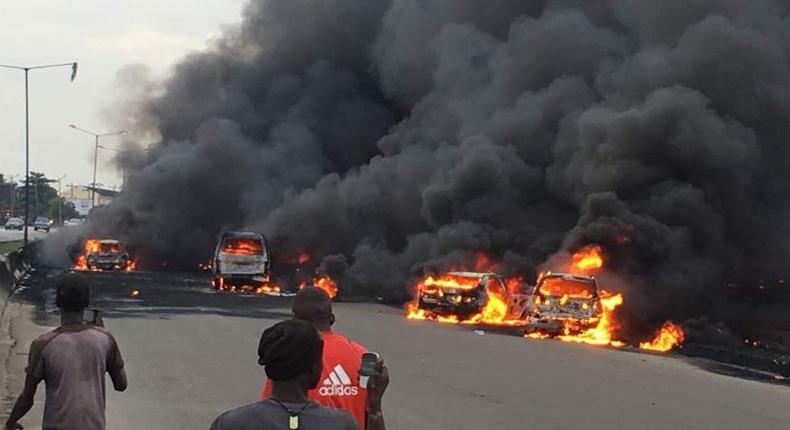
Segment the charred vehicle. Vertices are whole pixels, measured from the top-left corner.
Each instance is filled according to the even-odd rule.
[[[219,240],[216,248],[212,266],[214,277],[212,285],[215,289],[222,290],[237,289],[241,290],[248,289],[253,290],[267,283],[270,277],[270,256],[265,238],[260,234],[252,232],[245,232],[231,231],[223,234]]]
[[[89,270],[126,270],[130,262],[129,255],[125,248],[118,240],[107,239],[101,240],[88,240],[85,244],[84,262]]]
[[[528,307],[528,322],[531,330],[544,332],[551,335],[577,333],[597,325],[602,315],[603,310],[598,287],[595,277],[549,272],[539,278]]]
[[[455,315],[461,320],[466,320],[473,316],[481,314],[492,299],[502,304],[501,318],[518,317],[523,313],[530,296],[511,292],[503,277],[494,273],[464,272],[452,272],[436,277],[427,277],[418,284],[418,309],[439,315]]]

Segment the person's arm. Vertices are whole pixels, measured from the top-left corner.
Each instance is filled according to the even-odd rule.
[[[28,358],[28,364],[25,370],[26,374],[25,382],[23,390],[17,399],[14,405],[6,423],[5,429],[10,430],[15,430],[24,428],[18,422],[33,406],[38,384],[43,380],[44,368],[42,354],[43,348],[52,336],[46,338],[40,338],[32,342],[30,348]]]
[[[23,429],[23,426],[17,422],[32,408],[38,385],[42,380],[32,375],[28,374],[25,380],[25,384],[22,392],[16,401],[13,407],[5,426],[6,430],[14,430]]]
[[[367,394],[368,402],[366,416],[366,430],[386,430],[383,414],[382,403],[384,393],[389,383],[389,376],[388,369],[384,364],[383,358],[380,357],[376,365],[374,374],[370,378],[367,385]]]
[[[111,349],[109,353],[107,367],[107,371],[109,374],[115,390],[121,392],[125,391],[127,387],[127,378],[124,367],[124,362],[117,344],[113,336],[108,334],[111,340]]]

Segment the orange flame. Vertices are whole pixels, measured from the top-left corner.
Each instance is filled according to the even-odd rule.
[[[86,255],[90,253],[98,253],[100,248],[100,242],[95,239],[87,239],[83,244],[82,252],[77,256],[74,268],[74,270],[78,270],[83,271],[89,270]],[[98,271],[98,268],[90,268],[91,271]]]
[[[314,278],[311,285],[315,286],[323,290],[332,298],[336,297],[339,290],[337,285],[332,279],[325,275],[315,278]],[[296,289],[300,290],[307,286],[307,282],[303,282]]]
[[[556,337],[561,341],[570,342],[583,343],[595,345],[609,345],[617,347],[621,347],[625,345],[624,343],[613,339],[613,333],[617,326],[614,317],[614,313],[617,308],[623,304],[623,295],[619,293],[617,294],[611,294],[602,290],[601,295],[602,315],[595,327],[587,329],[577,334],[571,334],[572,327],[568,326],[564,328],[565,334]]]
[[[136,268],[136,261],[135,261],[131,259],[129,260],[128,260],[125,267],[124,266],[124,271],[129,272],[134,271]]]
[[[603,254],[601,247],[596,245],[592,245],[583,248],[575,252],[569,261],[567,271],[576,274],[588,274],[603,268],[604,263]]]
[[[650,341],[640,343],[638,348],[646,350],[662,352],[667,352],[671,350],[676,346],[682,344],[685,338],[685,334],[681,327],[680,327],[671,321],[666,321]]]
[[[255,285],[241,284],[241,285],[226,283],[224,277],[217,277],[212,284],[217,291],[224,292],[236,292],[262,294],[278,294],[281,290],[278,284],[271,282],[267,282]]]
[[[509,318],[507,298],[496,292],[488,289],[487,300],[480,312],[474,314],[463,320],[454,315],[439,315],[420,309],[417,300],[410,302],[406,305],[406,318],[414,320],[433,320],[441,323],[458,324],[520,325],[523,321]],[[469,290],[478,287],[478,279],[445,274],[437,277],[427,276],[416,283],[415,290],[418,294],[423,291],[431,292],[441,288],[449,288]],[[521,280],[514,278],[506,280],[506,285],[509,290],[518,288]],[[484,262],[488,264],[487,258],[479,258],[483,254],[478,254],[477,264]]]

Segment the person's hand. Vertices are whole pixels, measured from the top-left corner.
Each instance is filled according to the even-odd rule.
[[[389,376],[388,369],[384,363],[383,357],[379,357],[379,358],[375,365],[374,372],[370,377],[367,384],[368,412],[375,413],[382,411],[382,399],[387,387],[389,383]]]
[[[22,425],[17,422],[7,422],[4,428],[6,429],[4,430],[23,430],[24,428]]]
[[[99,327],[105,328],[103,317],[103,312],[97,309],[95,310],[94,311],[94,317],[92,323],[93,324]]]

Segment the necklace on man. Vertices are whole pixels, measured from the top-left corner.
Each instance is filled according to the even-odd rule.
[[[293,410],[277,399],[269,397],[270,399],[280,406],[289,416],[289,430],[298,430],[300,426],[299,419],[300,415],[304,410],[310,403],[309,401],[304,404],[301,408],[297,410]]]

